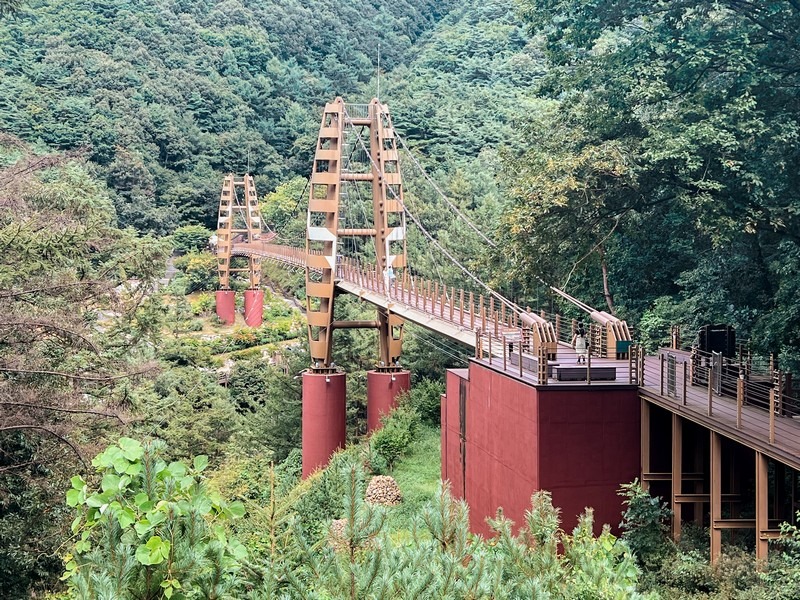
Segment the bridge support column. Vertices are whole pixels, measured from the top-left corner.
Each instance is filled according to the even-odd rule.
[[[244,291],[244,316],[246,324],[251,327],[259,327],[263,321],[263,306],[264,292],[261,290],[249,289]]]
[[[337,450],[345,446],[346,438],[346,374],[338,372],[306,372],[303,376],[302,407],[302,478],[306,477],[318,469],[326,466],[332,454]]]
[[[229,325],[233,324],[235,320],[235,292],[232,290],[218,290],[216,293],[216,315],[224,324]]]
[[[397,407],[399,394],[410,389],[410,371],[406,370],[390,371],[382,371],[372,370],[367,373],[367,417],[368,433],[381,427],[381,418]]]

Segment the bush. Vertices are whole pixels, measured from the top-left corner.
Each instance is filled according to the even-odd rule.
[[[72,477],[72,488],[67,493],[67,504],[75,508],[77,515],[72,525],[73,534],[79,537],[66,557],[65,576],[75,598],[116,598],[120,600],[167,597],[237,597],[239,563],[248,554],[239,542],[227,537],[222,529],[212,523],[243,516],[245,507],[239,502],[228,505],[218,496],[207,492],[202,474],[208,463],[206,456],[196,456],[190,466],[180,462],[167,463],[159,456],[164,447],[162,443],[141,444],[131,438],[122,438],[91,461],[102,484],[97,488],[79,476]]]
[[[375,432],[369,440],[373,450],[385,463],[390,471],[395,463],[406,450],[413,440],[416,431],[419,425],[420,417],[414,409],[407,405],[402,404],[393,411],[385,420],[382,428]]]
[[[718,585],[713,573],[706,554],[702,554],[698,551],[693,550],[686,552],[678,552],[668,561],[664,561],[659,572],[659,578],[666,586],[691,593],[708,593],[717,591]]]
[[[444,383],[425,378],[414,385],[408,394],[407,402],[418,414],[422,422],[435,426],[440,425],[441,417],[441,396],[445,391]]]
[[[197,296],[197,298],[190,302],[192,312],[194,316],[198,316],[207,315],[213,313],[215,309],[215,297],[209,293],[202,293]]]
[[[646,570],[657,570],[665,559],[672,551],[674,547],[669,536],[669,521],[671,513],[666,502],[662,502],[661,497],[654,497],[644,490],[637,479],[630,483],[622,485],[617,494],[625,498],[623,504],[627,506],[620,527],[623,531],[622,538],[626,541],[642,567]]]
[[[206,228],[200,225],[188,225],[177,228],[174,232],[172,238],[175,251],[182,254],[201,251],[207,248],[212,232]]]

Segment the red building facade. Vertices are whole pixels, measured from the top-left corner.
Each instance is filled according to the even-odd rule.
[[[450,481],[454,495],[467,501],[470,508],[470,524],[472,532],[490,535],[486,519],[495,515],[498,507],[519,526],[523,524],[525,511],[530,508],[530,496],[539,489],[551,491],[554,505],[561,508],[562,526],[568,533],[576,524],[578,515],[588,506],[594,508],[596,534],[606,522],[617,532],[623,507],[617,492],[620,485],[640,476],[640,403],[636,386],[612,384],[595,385],[569,384],[539,386],[495,369],[484,363],[472,361],[468,369],[449,370],[442,405],[442,479]]]

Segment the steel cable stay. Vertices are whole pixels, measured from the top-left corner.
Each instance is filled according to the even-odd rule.
[[[482,232],[444,193],[419,162],[408,147],[404,139],[395,131],[395,137],[400,141],[401,145],[424,178],[433,188],[455,214],[484,241],[494,249],[498,246]]]
[[[443,254],[469,278],[485,290],[491,296],[514,311],[526,312],[517,305],[495,291],[487,284],[475,275],[459,261],[430,234],[420,221],[410,210],[391,186],[386,186],[392,197],[401,206],[403,210],[412,220],[423,234],[431,243],[438,250]],[[379,167],[371,156],[364,141],[359,132],[356,132],[357,138],[360,144],[370,158],[373,168],[380,172]],[[348,120],[350,118],[345,108],[345,115]]]

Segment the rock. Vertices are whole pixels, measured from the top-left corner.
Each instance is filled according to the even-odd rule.
[[[367,503],[387,506],[394,506],[402,502],[402,494],[399,487],[393,477],[380,475],[372,478],[369,483],[365,493],[365,499]]]

